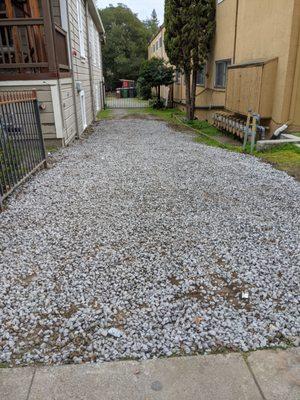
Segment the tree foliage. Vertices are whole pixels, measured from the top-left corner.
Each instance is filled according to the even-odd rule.
[[[138,82],[140,87],[144,90],[147,88],[156,88],[158,100],[160,103],[160,86],[168,86],[172,84],[174,80],[173,78],[174,74],[174,70],[173,67],[168,66],[164,60],[160,58],[153,57],[149,60],[144,61],[141,66],[140,71]]]
[[[148,36],[149,34],[148,40],[150,40],[157,32],[159,28],[159,23],[156,11],[154,8],[152,12],[150,18],[144,21],[144,23],[148,31]]]
[[[106,85],[111,91],[120,85],[119,79],[128,79],[137,80],[141,63],[147,58],[148,41],[152,35],[152,31],[157,29],[154,14],[152,16],[149,23],[140,21],[138,17],[125,5],[120,3],[116,6],[111,5],[99,11],[106,31],[107,40],[103,50],[103,63]]]
[[[194,119],[195,101],[197,73],[201,65],[204,65],[208,58],[211,42],[215,28],[215,0],[165,0],[165,26],[166,30],[165,37],[165,46],[170,62],[180,71],[184,73],[186,85],[186,97],[187,119]]]

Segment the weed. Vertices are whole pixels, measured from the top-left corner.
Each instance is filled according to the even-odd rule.
[[[104,109],[100,111],[99,111],[97,115],[97,120],[100,120],[107,119],[111,118],[111,110],[109,109]]]

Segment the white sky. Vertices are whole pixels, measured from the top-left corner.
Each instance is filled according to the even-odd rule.
[[[111,4],[115,6],[118,3],[122,3],[126,5],[135,13],[137,13],[140,19],[143,20],[150,16],[153,9],[155,9],[157,13],[160,24],[164,23],[163,22],[164,6],[164,0],[108,0],[96,0],[97,4],[99,8],[104,8]]]

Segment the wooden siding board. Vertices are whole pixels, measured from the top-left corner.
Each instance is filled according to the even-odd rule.
[[[262,118],[271,118],[272,112],[274,89],[274,82],[276,78],[277,68],[277,60],[271,60],[265,63],[260,63],[238,67],[239,66],[230,67],[228,71],[228,75],[226,101],[226,108],[231,111],[244,115],[247,115],[248,110],[250,109],[254,112],[260,114]]]

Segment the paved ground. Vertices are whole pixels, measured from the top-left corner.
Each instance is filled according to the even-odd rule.
[[[285,174],[249,156],[240,155],[194,143],[192,135],[180,132],[159,121],[126,119],[101,122],[89,138],[57,153],[53,167],[36,175],[21,191],[11,198],[7,210],[0,215],[0,362],[11,366],[41,363],[46,365],[129,359],[148,359],[153,357],[203,353],[224,349],[247,350],[276,346],[298,341],[299,331],[299,184]]]
[[[0,369],[0,400],[300,400],[300,353],[298,348],[284,351],[260,351],[252,353],[247,357],[237,354],[185,357],[137,362],[129,361],[90,365],[36,368]]]

